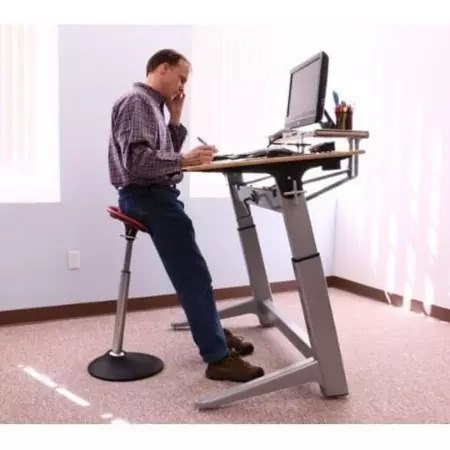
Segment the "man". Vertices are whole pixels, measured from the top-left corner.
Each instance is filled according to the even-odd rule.
[[[132,90],[118,99],[113,106],[109,155],[110,181],[119,191],[119,206],[124,213],[142,222],[150,235],[186,314],[194,340],[203,359],[207,363],[206,376],[211,379],[244,382],[264,375],[264,370],[245,361],[239,356],[253,352],[253,346],[243,341],[221,326],[214,300],[210,274],[205,261],[196,243],[192,222],[185,212],[183,203],[178,200],[179,192],[174,185],[182,180],[184,167],[210,163],[217,149],[203,144],[186,153],[179,153],[188,130],[180,123],[185,96],[184,88],[189,76],[190,63],[184,56],[172,50],[165,49],[154,54],[147,63],[147,83],[135,83]],[[164,115],[164,104],[170,112],[170,120],[167,126]]]

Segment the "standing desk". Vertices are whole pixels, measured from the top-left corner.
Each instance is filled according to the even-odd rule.
[[[210,164],[186,168],[187,172],[219,172],[224,174],[227,178],[236,217],[240,239],[253,295],[252,300],[218,311],[221,319],[252,313],[256,314],[262,326],[275,326],[306,358],[285,368],[198,400],[196,404],[199,409],[211,409],[236,401],[309,382],[318,382],[322,393],[325,397],[348,395],[348,388],[321,259],[317,250],[306,201],[358,176],[358,158],[364,151],[356,149],[348,151],[336,151],[328,153],[304,154],[289,156],[217,161]],[[292,262],[307,329],[304,330],[279,315],[274,304],[255,225],[251,213],[250,204],[282,213],[292,255]],[[274,179],[275,183],[272,187],[256,188],[243,180],[243,173],[265,174]],[[312,194],[306,195],[304,185],[315,181],[329,179],[339,176],[343,178]],[[309,169],[318,167],[333,172],[305,181],[303,176]],[[186,328],[188,322],[172,323],[173,329]],[[347,168],[341,170],[341,164],[347,162]]]

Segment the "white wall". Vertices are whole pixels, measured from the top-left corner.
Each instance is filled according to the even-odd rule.
[[[188,54],[190,50],[190,27],[100,26],[61,26],[59,35],[60,63],[60,106],[61,204],[42,204],[0,205],[1,227],[3,237],[0,255],[0,310],[8,310],[31,307],[113,299],[116,295],[118,278],[123,255],[123,240],[118,236],[122,231],[121,225],[108,217],[105,209],[108,204],[116,204],[116,194],[109,184],[107,161],[107,147],[111,106],[116,97],[129,88],[133,81],[145,79],[145,64],[152,52],[163,46],[173,46]],[[131,292],[133,296],[171,292],[170,283],[165,277],[151,247],[139,239],[137,243]],[[69,271],[67,267],[67,252],[71,249],[81,250],[81,270]]]
[[[116,204],[116,193],[109,184],[107,162],[107,147],[111,106],[114,100],[131,86],[132,82],[145,79],[145,62],[153,52],[162,47],[173,47],[191,57],[191,29],[187,27],[123,26],[60,26],[60,44],[61,204],[0,204],[0,228],[3,236],[0,254],[0,310],[5,310],[115,299],[124,247],[121,224],[109,218],[104,210],[108,204]],[[229,199],[188,199],[188,176],[181,186],[183,201],[196,226],[198,241],[210,266],[216,288],[248,284],[235,224]],[[257,209],[254,213],[271,282],[293,279],[288,247],[281,216],[269,211]],[[142,235],[136,242],[133,257],[130,296],[135,297],[172,293],[173,289],[147,236]],[[333,255],[334,199],[315,199],[319,214],[313,219],[318,246],[321,251],[326,274],[331,274]],[[67,250],[81,250],[81,270],[72,271],[67,270]],[[184,120],[189,121],[188,110]]]
[[[195,137],[200,136],[217,147],[223,153],[242,152],[265,147],[268,135],[283,127],[286,110],[290,69],[321,49],[317,43],[286,39],[285,32],[279,25],[271,27],[246,25],[242,26],[195,26],[193,32],[193,59],[194,65],[188,89],[192,101],[190,126],[191,146],[199,145]],[[240,251],[227,184],[222,174],[191,174],[189,186],[189,205],[197,221],[208,220],[209,224],[206,229],[217,230],[218,244],[207,243],[211,238],[211,234],[205,234],[205,248],[217,283],[224,286],[229,285],[230,275],[223,270],[223,255],[231,241],[239,266],[239,284],[246,284],[247,280]],[[288,241],[285,234],[282,216],[278,213],[255,207],[253,213],[259,234],[270,280],[275,281],[293,279]],[[310,203],[310,212],[317,243],[327,276],[331,274],[333,255],[335,193],[329,193]],[[212,213],[211,219],[199,218],[202,210]],[[261,174],[251,175],[243,175],[246,180],[258,178]],[[215,251],[215,245],[219,245],[222,251]],[[224,225],[222,217],[228,218]]]
[[[312,34],[315,26],[305,23],[299,36],[299,53],[291,58],[300,61],[317,49],[325,49],[330,55],[329,91],[336,89],[345,97],[356,103],[355,127],[369,129],[372,137],[363,145],[368,151],[361,159],[359,178],[312,202],[311,210],[317,243],[328,275],[334,274],[376,287],[446,307],[450,306],[450,253],[447,242],[449,219],[445,200],[449,190],[449,131],[447,126],[450,104],[449,67],[444,57],[449,53],[449,29],[400,27],[378,28],[362,26],[358,29],[327,26],[314,45],[309,41],[306,47],[301,39]],[[118,237],[122,226],[107,216],[104,206],[116,203],[116,194],[109,185],[107,169],[107,146],[110,110],[113,100],[135,81],[143,79],[145,62],[153,51],[164,46],[172,46],[191,56],[191,31],[188,27],[100,26],[62,26],[60,30],[61,204],[0,204],[2,240],[0,255],[0,310],[113,299],[116,295],[118,278],[123,256],[123,240]],[[212,270],[215,288],[246,284],[247,279],[229,199],[188,198],[188,176],[181,186],[183,200],[196,225],[198,241]],[[280,215],[256,208],[254,212],[271,282],[293,278],[288,247]],[[141,296],[171,293],[173,289],[148,238],[142,235],[136,243],[133,258],[131,296]],[[81,250],[81,271],[67,270],[67,251],[71,249]],[[334,213],[334,195],[339,197],[335,250],[333,255]],[[293,31],[278,29],[277,39],[295,39]],[[233,264],[223,262],[225,250],[232,255]]]
[[[359,88],[364,97],[363,119],[372,135],[366,145],[367,153],[362,159],[359,179],[343,188],[339,197],[337,216],[335,274],[371,286],[404,296],[407,303],[411,298],[450,308],[450,215],[447,204],[450,193],[450,130],[449,126],[450,108],[450,65],[447,58],[450,53],[450,27],[412,26],[374,28],[365,38],[370,58],[364,57],[370,70],[365,72],[367,84]],[[348,66],[349,72],[358,71],[358,60]]]

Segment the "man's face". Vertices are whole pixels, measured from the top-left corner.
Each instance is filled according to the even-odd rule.
[[[164,92],[162,93],[167,100],[172,100],[178,93],[184,92],[184,88],[189,76],[190,68],[190,64],[183,60],[180,60],[177,65],[172,66],[166,63],[162,64],[160,68],[161,83],[163,88]]]

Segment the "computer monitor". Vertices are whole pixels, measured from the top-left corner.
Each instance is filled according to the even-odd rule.
[[[328,55],[322,51],[291,70],[287,111],[285,123],[285,128],[291,129],[313,124],[320,122],[323,116],[328,72]]]

